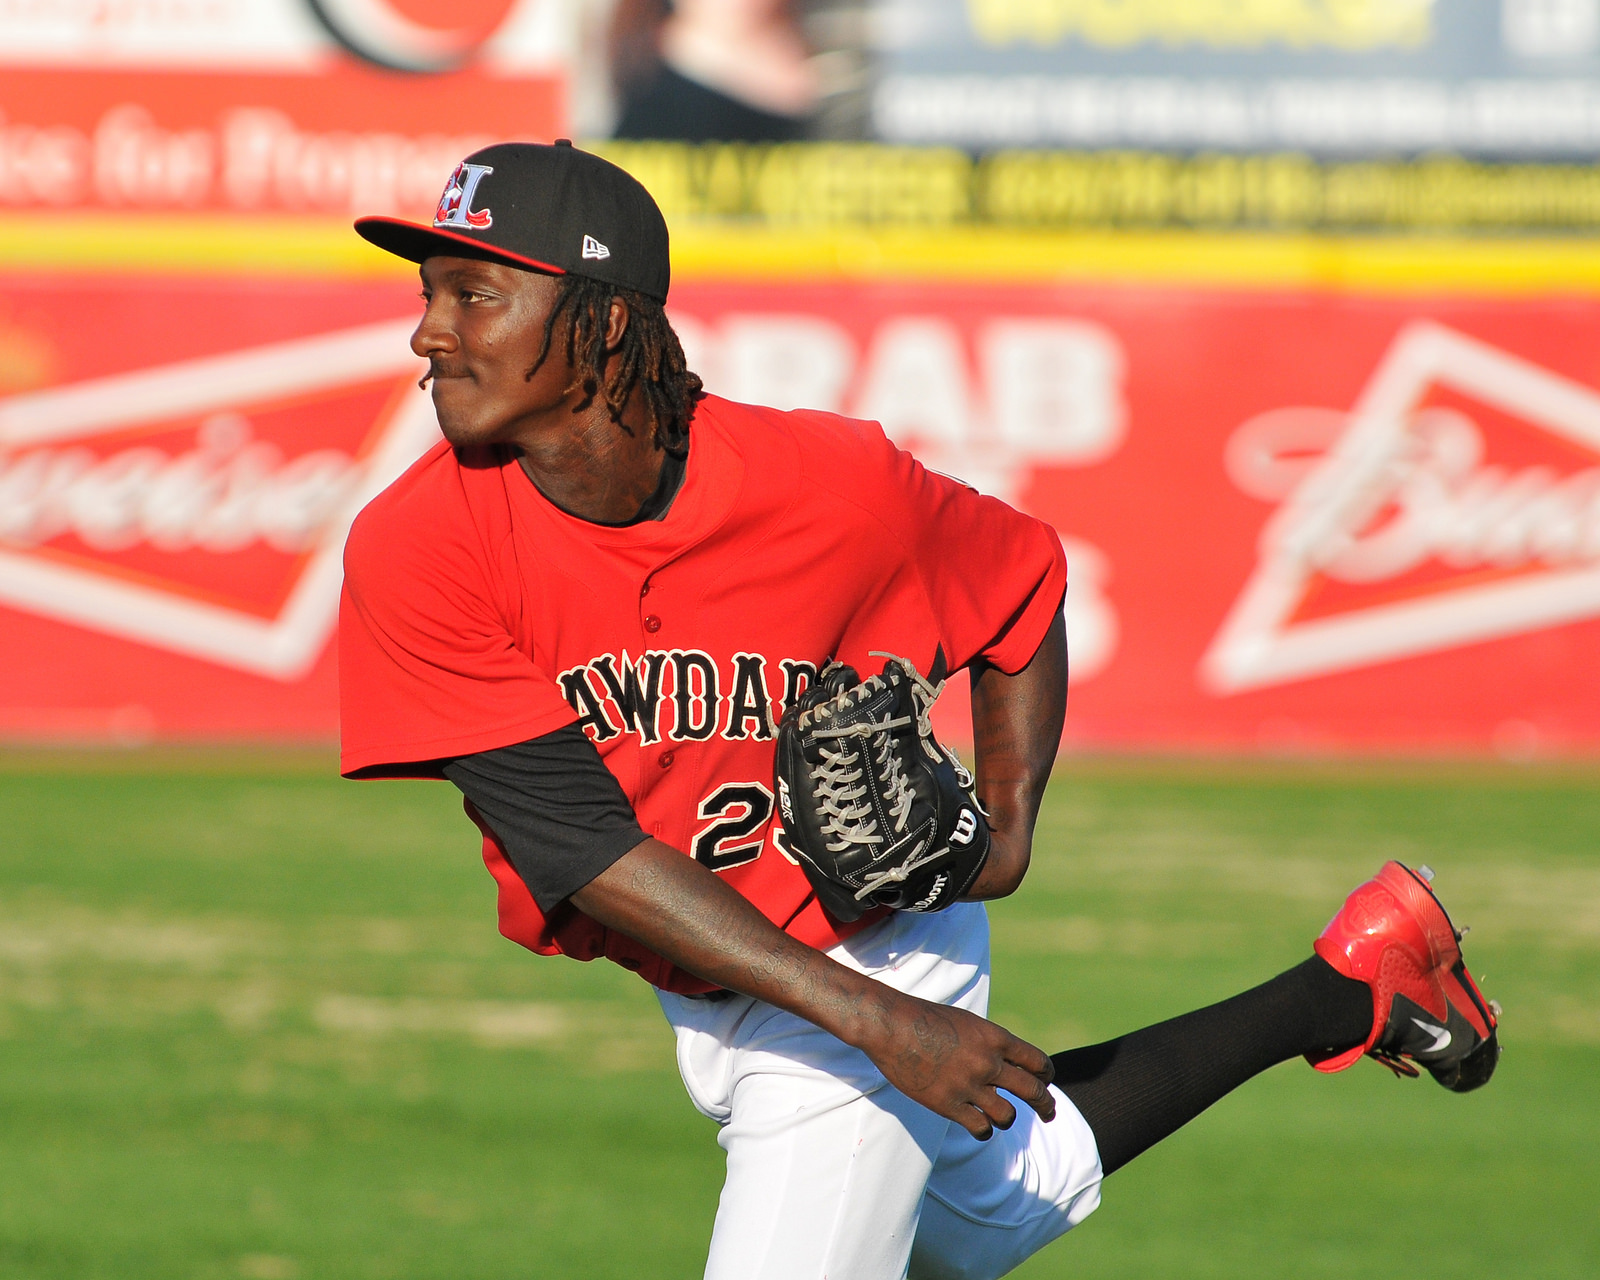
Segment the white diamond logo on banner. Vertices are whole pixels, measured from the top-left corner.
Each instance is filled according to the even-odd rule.
[[[1435,322],[1414,322],[1397,335],[1327,454],[1304,475],[1263,530],[1257,567],[1200,663],[1201,683],[1222,696],[1600,617],[1600,466],[1562,476],[1550,467],[1508,468],[1482,464],[1483,437],[1468,416],[1450,408],[1425,407],[1425,397],[1435,388],[1469,398],[1589,454],[1600,454],[1600,393]],[[1379,583],[1397,578],[1427,561],[1462,571],[1459,586],[1447,578],[1409,596],[1299,621],[1294,616],[1319,578],[1352,583]],[[1305,425],[1322,430],[1331,411],[1305,409]]]
[[[299,560],[288,593],[271,618],[112,571],[101,571],[82,557],[53,556],[29,549],[27,538],[0,541],[0,605],[281,681],[298,680],[317,661],[335,625],[342,578],[342,551],[351,521],[362,507],[440,437],[430,398],[413,384],[423,367],[408,348],[414,320],[389,321],[70,385],[0,400],[0,453],[11,454],[120,435],[180,418],[209,414],[214,425],[226,427],[241,406],[323,393],[394,377],[398,396],[381,423],[379,435],[354,459],[327,449],[309,458],[344,464],[332,507],[306,533],[304,544],[292,542],[293,531],[268,523],[267,540]],[[15,524],[15,509],[0,514]]]

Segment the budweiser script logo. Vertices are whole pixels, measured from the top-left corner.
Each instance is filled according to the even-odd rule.
[[[1201,664],[1202,681],[1222,694],[1344,670],[1600,615],[1600,466],[1582,464],[1600,454],[1600,393],[1433,323],[1415,323],[1397,337],[1351,412],[1290,408],[1263,415],[1239,427],[1227,449],[1228,472],[1245,492],[1283,504],[1262,531],[1258,566]],[[1516,466],[1494,461],[1473,405],[1481,416],[1501,415],[1544,443],[1553,461]]]
[[[421,364],[408,351],[409,320],[403,319],[0,400],[0,604],[285,681],[299,677],[318,659],[336,619],[344,537],[356,512],[438,436],[430,401],[414,384]]]
[[[254,440],[251,420],[234,410],[204,417],[196,433],[197,448],[174,455],[150,446],[134,446],[102,457],[83,447],[0,453],[0,542],[23,546],[39,545],[69,532],[89,547],[112,552],[145,542],[166,552],[196,547],[215,553],[234,552],[258,540],[291,555],[310,548],[361,480],[361,469],[347,452],[321,449],[287,460],[278,445]]]

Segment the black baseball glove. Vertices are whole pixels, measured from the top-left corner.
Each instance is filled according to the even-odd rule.
[[[777,732],[775,774],[786,843],[799,860],[824,907],[837,919],[851,922],[876,905],[917,912],[939,911],[960,898],[978,878],[990,851],[990,831],[967,769],[934,736],[927,716],[943,685],[930,685],[908,660],[877,653],[887,659],[882,673],[862,680],[851,666],[831,662],[784,716]]]

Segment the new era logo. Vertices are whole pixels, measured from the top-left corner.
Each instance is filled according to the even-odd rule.
[[[596,260],[609,258],[610,252],[608,247],[591,236],[586,234],[583,239],[581,257],[587,260]]]

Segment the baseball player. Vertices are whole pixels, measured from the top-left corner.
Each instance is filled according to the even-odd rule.
[[[414,334],[445,438],[364,510],[349,535],[340,634],[344,773],[352,777],[446,777],[460,788],[498,886],[500,931],[535,952],[618,962],[651,983],[676,1034],[679,1069],[694,1105],[718,1122],[728,1165],[705,1274],[718,1280],[1001,1276],[1094,1210],[1103,1178],[1262,1069],[1299,1055],[1335,1071],[1366,1055],[1463,1091],[1487,1081],[1497,1058],[1496,1010],[1479,996],[1428,876],[1391,863],[1352,894],[1302,964],[1225,1003],[1054,1058],[985,1020],[990,966],[984,900],[1015,892],[1028,868],[1034,822],[1064,722],[1067,659],[1061,612],[1067,568],[1051,528],[921,466],[869,422],[735,404],[704,393],[663,313],[669,282],[667,227],[644,188],[604,160],[562,143],[492,145],[457,166],[430,225],[362,218],[359,234],[420,266],[425,312]],[[934,741],[926,713],[944,678],[965,667],[972,680],[976,778]]]

